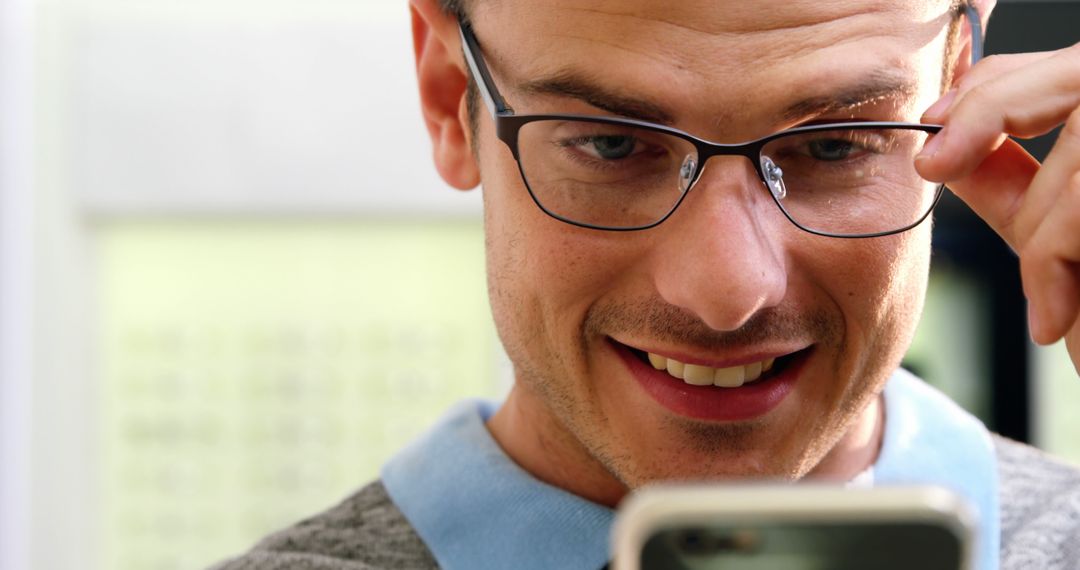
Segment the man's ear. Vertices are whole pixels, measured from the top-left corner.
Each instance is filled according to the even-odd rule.
[[[420,100],[424,120],[432,141],[434,162],[441,177],[453,187],[464,190],[476,187],[480,181],[478,167],[470,145],[471,132],[466,107],[467,81],[455,17],[443,11],[438,0],[410,0],[410,7]]]
[[[971,67],[972,47],[971,29],[966,17],[962,17],[963,24],[960,38],[961,48],[958,53],[950,87],[956,87],[962,78]],[[984,39],[991,13],[998,0],[970,0],[979,13]]]

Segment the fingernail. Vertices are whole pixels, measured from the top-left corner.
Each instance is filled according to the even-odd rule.
[[[1041,325],[1033,305],[1029,301],[1027,308],[1027,316],[1029,328],[1029,335],[1033,343],[1040,344],[1036,338],[1040,330]]]
[[[1028,307],[1028,316],[1029,334],[1033,343],[1042,346],[1046,346],[1054,343],[1060,337],[1054,338],[1052,333],[1045,327],[1052,326],[1053,318],[1051,314],[1047,314],[1045,310],[1041,313],[1034,308],[1034,305],[1029,302]]]
[[[943,129],[930,138],[922,150],[916,158],[918,160],[929,159],[934,157],[940,150],[943,144],[944,138],[947,130]]]
[[[942,118],[955,98],[957,93],[956,89],[951,89],[945,94],[924,113],[923,118],[924,121],[935,121]]]

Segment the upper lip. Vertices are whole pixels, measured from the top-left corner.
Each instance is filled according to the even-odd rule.
[[[675,349],[641,346],[628,343],[612,338],[613,341],[638,351],[654,354],[686,364],[690,364],[715,368],[726,368],[747,365],[773,358],[781,358],[809,348],[810,343],[790,344],[786,346],[752,347],[731,350],[722,355],[684,352],[684,349]]]

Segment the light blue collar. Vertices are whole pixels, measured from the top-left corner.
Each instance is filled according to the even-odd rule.
[[[484,425],[495,409],[491,403],[467,400],[455,406],[430,430],[384,465],[381,476],[389,495],[432,552],[441,567],[448,569],[515,568],[523,570],[560,568],[600,569],[609,559],[609,535],[614,511],[537,480],[506,457]],[[984,426],[938,392],[901,370],[889,380],[885,391],[886,421],[882,451],[874,468],[875,484],[933,483],[948,487],[961,494],[979,509],[981,570],[996,570],[999,538],[996,459],[990,437]]]
[[[980,421],[969,414],[944,395],[901,368],[889,381],[885,390],[885,428],[882,448],[874,469],[875,485],[932,484],[947,488],[963,497],[976,509],[978,522],[976,552],[976,568],[983,570],[997,570],[999,565],[1000,525],[998,470],[996,453],[989,433]]]
[[[405,449],[384,466],[381,476],[389,495],[429,548],[442,568],[449,570],[490,568],[495,569],[598,569],[608,562],[609,531],[614,511],[535,479],[506,456],[485,427],[485,422],[495,410],[491,403],[468,400],[456,405],[425,435]]]

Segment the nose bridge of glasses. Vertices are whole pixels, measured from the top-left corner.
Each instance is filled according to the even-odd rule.
[[[761,198],[767,196],[760,191],[770,187],[764,183],[756,153],[751,154],[739,150],[732,152],[711,152],[704,159],[700,153],[697,157],[697,170],[689,188],[696,190],[694,194],[709,194],[713,197],[698,196],[695,201],[708,200],[727,201],[729,205],[735,202],[742,204],[738,208],[748,208],[747,213],[752,210],[757,211],[762,207]]]
[[[761,160],[761,144],[756,142],[737,144],[723,144],[701,141],[697,142],[697,154],[695,162],[696,170],[691,184],[696,185],[704,175],[707,167],[718,159],[724,163],[730,164],[729,168],[735,168],[735,165],[742,165],[744,172],[748,160],[749,165],[756,174],[757,182],[763,183],[775,196],[776,191],[769,185],[767,168]],[[735,157],[743,157],[746,161],[740,161]],[[749,183],[755,177],[750,177]]]

